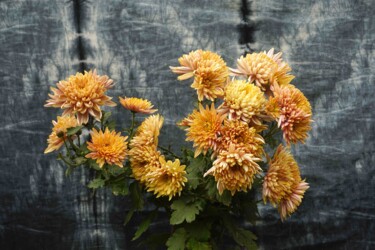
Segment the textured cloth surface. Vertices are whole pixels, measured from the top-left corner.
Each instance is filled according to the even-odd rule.
[[[313,128],[305,145],[294,146],[293,151],[300,164],[302,174],[311,185],[300,208],[290,219],[282,223],[275,209],[269,206],[261,206],[262,219],[256,229],[260,245],[265,249],[375,249],[375,219],[375,47],[375,7],[372,0],[302,1],[298,0],[230,1],[221,0],[189,1],[155,0],[122,1],[118,0],[98,1],[19,0],[0,2],[0,136],[0,249],[134,249],[137,245],[129,241],[141,215],[127,229],[122,226],[123,219],[129,207],[127,199],[112,196],[109,192],[101,191],[93,198],[85,186],[91,177],[87,171],[79,170],[67,179],[64,175],[65,167],[55,160],[55,155],[43,155],[47,138],[58,110],[43,108],[50,86],[78,71],[96,68],[99,74],[108,74],[117,84],[108,94],[112,96],[135,96],[150,99],[165,118],[161,141],[165,146],[176,137],[183,145],[184,133],[173,124],[190,112],[194,93],[187,83],[178,82],[167,66],[177,64],[177,58],[184,53],[200,48],[217,52],[233,67],[237,58],[247,50],[267,50],[273,47],[284,52],[284,58],[292,67],[296,78],[293,83],[304,92],[311,102],[314,114]],[[130,117],[119,106],[112,110],[120,122],[126,125]],[[158,224],[151,225],[151,230],[157,230],[164,223],[162,218]]]

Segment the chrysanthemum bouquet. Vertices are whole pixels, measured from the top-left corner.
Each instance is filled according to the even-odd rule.
[[[259,202],[270,203],[277,208],[283,221],[296,210],[309,186],[301,177],[298,165],[290,151],[290,145],[305,141],[310,127],[312,113],[310,103],[300,90],[291,84],[294,76],[290,74],[291,68],[272,48],[269,52],[250,53],[237,59],[237,68],[229,68],[221,57],[214,52],[198,50],[182,56],[179,60],[180,66],[170,68],[183,81],[193,78],[192,86],[197,92],[197,103],[190,114],[176,124],[186,131],[186,141],[193,143],[193,149],[183,147],[180,153],[173,153],[170,147],[163,147],[157,142],[163,123],[163,117],[157,113],[149,101],[133,97],[119,97],[119,103],[129,112],[130,128],[120,128],[111,117],[111,112],[102,110],[103,105],[112,107],[116,105],[106,93],[108,89],[114,86],[113,81],[92,71],[77,74],[57,83],[57,88],[51,88],[52,93],[45,106],[59,108],[64,111],[53,123],[54,127],[48,141],[47,153],[64,148],[57,157],[67,165],[67,174],[79,166],[86,167],[95,173],[95,177],[87,186],[92,189],[108,188],[116,195],[129,195],[131,200],[125,220],[125,225],[134,213],[146,208],[150,213],[139,226],[134,236],[134,240],[140,237],[159,213],[165,213],[170,219],[171,231],[166,233],[156,233],[143,242],[151,243],[153,239],[164,242],[169,249],[215,249],[235,245],[250,249],[256,248],[256,236],[248,229],[254,226],[259,216],[257,208]],[[142,123],[137,124],[137,114],[145,118]]]

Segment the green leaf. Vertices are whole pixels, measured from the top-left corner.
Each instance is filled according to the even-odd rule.
[[[167,239],[166,245],[168,248],[168,250],[183,250],[185,249],[186,235],[187,237],[186,232],[184,228],[179,228],[174,232],[168,240]]]
[[[196,217],[203,208],[204,204],[203,205],[202,201],[198,200],[190,204],[181,199],[177,200],[176,200],[172,203],[171,207],[174,211],[173,210],[170,220],[170,224],[175,225],[180,224],[185,221],[189,223],[193,222],[196,218]]]
[[[95,179],[91,181],[88,185],[88,188],[95,189],[99,188],[104,187],[105,183],[105,180],[98,178],[99,179]]]
[[[212,250],[212,246],[207,242],[201,242],[194,239],[189,239],[187,243],[187,249],[190,250]]]
[[[137,230],[135,233],[134,237],[132,238],[132,242],[133,241],[139,238],[149,227],[151,223],[151,222],[155,217],[157,213],[157,210],[151,212],[148,217],[144,220],[142,221]]]
[[[246,201],[242,200],[241,203],[242,209],[242,213],[246,220],[248,220],[251,224],[255,225],[258,218],[258,210],[257,203],[254,201]]]
[[[85,155],[89,153],[90,152],[87,147],[87,143],[84,143],[79,149],[83,156],[84,155]]]
[[[124,222],[124,226],[126,226],[133,216],[135,211],[135,209],[131,209],[126,215]]]
[[[108,122],[107,125],[107,126],[110,131],[115,130],[116,124],[115,120],[112,120]]]
[[[229,206],[231,203],[232,197],[231,193],[227,190],[223,190],[225,191],[220,195],[217,188],[217,184],[213,176],[208,176],[206,180],[206,186],[207,194],[211,199],[216,200],[221,203],[227,206]]]
[[[78,126],[70,128],[67,129],[67,136],[71,136],[76,134],[78,132],[83,128],[82,124],[81,126]]]
[[[203,176],[202,172],[197,168],[194,168],[190,165],[186,168],[188,181],[187,183],[189,188],[193,190],[197,188]]]
[[[103,111],[102,118],[101,117],[103,125],[105,123],[106,123],[112,114],[111,112],[107,112]]]
[[[110,186],[112,190],[112,192],[115,196],[120,195],[125,196],[129,194],[129,189],[128,180],[126,179],[121,179],[111,183]]]
[[[186,229],[189,235],[189,238],[193,238],[199,241],[208,241],[210,238],[211,234],[210,230],[211,226],[211,223],[206,221],[202,221],[200,219],[198,223],[198,221],[191,222],[193,223],[187,224],[185,225],[185,229]]]
[[[236,243],[243,247],[244,247],[249,250],[256,250],[257,248],[255,241],[257,239],[256,235],[252,233],[252,232],[242,228],[237,227],[234,223],[230,218],[226,216],[227,217],[223,217],[223,221],[230,234]]]
[[[133,203],[133,208],[137,210],[139,210],[143,208],[144,204],[143,196],[142,195],[142,191],[140,186],[138,182],[134,181],[134,182],[130,184],[129,189],[131,194],[131,198]]]
[[[83,157],[76,157],[74,160],[77,165],[81,165],[87,162],[87,158]]]

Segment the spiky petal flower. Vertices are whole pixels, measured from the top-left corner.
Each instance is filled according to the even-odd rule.
[[[198,98],[201,102],[205,98],[212,101],[216,98],[222,97],[224,90],[224,86],[228,78],[229,72],[225,62],[223,60],[219,55],[210,51],[196,50],[198,51],[193,51],[186,55],[186,54],[179,58],[180,67],[170,67],[174,73],[181,74],[178,78],[178,80],[185,80],[194,77],[194,81],[191,87],[197,90]]]
[[[263,189],[263,198],[264,202],[269,201],[275,206],[277,206],[282,220],[283,220],[295,211],[302,201],[303,196],[306,190],[309,188],[308,183],[301,179],[299,168],[297,163],[291,154],[289,150],[281,145],[280,144],[269,166],[268,172],[264,178]]]
[[[237,69],[230,69],[232,75],[237,76],[246,76],[249,82],[254,83],[263,90],[265,90],[265,86],[269,85],[269,80],[271,73],[274,69],[278,67],[277,63],[272,59],[268,57],[266,53],[260,52],[262,53],[252,53],[245,56],[241,56],[237,61]]]
[[[274,96],[270,96],[266,109],[269,115],[275,119],[278,123],[278,126],[282,129],[284,140],[289,144],[291,143],[304,142],[308,135],[308,131],[311,130],[311,119],[312,113],[310,104],[308,100],[301,91],[292,85],[289,84],[281,86],[276,84],[271,87]]]
[[[230,191],[232,195],[239,191],[246,191],[251,188],[253,182],[256,175],[261,172],[261,168],[259,166],[256,162],[262,160],[255,157],[251,154],[246,152],[241,148],[236,148],[234,144],[231,144],[227,150],[221,151],[217,158],[213,163],[213,167],[206,172],[204,176],[210,175],[214,176],[217,183],[217,187],[220,194],[226,189]]]
[[[67,115],[68,116],[59,116],[57,117],[57,121],[51,121],[54,126],[50,135],[47,141],[48,142],[48,146],[45,150],[44,152],[45,154],[57,150],[64,144],[64,140],[68,139],[67,138],[66,133],[68,128],[75,127],[78,125],[75,117]],[[62,133],[60,137],[58,136]]]
[[[190,127],[186,128],[187,134],[186,141],[193,141],[195,149],[195,157],[196,157],[203,152],[205,155],[209,149],[216,150],[219,144],[218,137],[220,134],[221,129],[224,118],[224,116],[218,114],[213,103],[210,109],[207,105],[205,110],[202,105],[199,105],[199,112],[193,112],[191,119]]]
[[[85,71],[84,74],[80,73],[70,76],[67,80],[63,80],[57,83],[57,88],[50,87],[53,94],[48,95],[52,98],[46,101],[45,107],[55,107],[64,109],[63,115],[69,114],[72,115],[77,115],[77,120],[79,124],[86,124],[89,119],[89,115],[93,116],[96,120],[100,120],[102,113],[100,107],[105,105],[108,106],[117,106],[111,99],[113,98],[106,96],[106,91],[113,86],[113,81],[106,76],[101,76],[97,75],[95,70],[90,72]]]
[[[100,168],[106,163],[112,165],[116,165],[123,168],[123,162],[127,154],[127,137],[121,136],[121,132],[117,133],[115,131],[111,131],[107,128],[103,133],[100,129],[99,131],[94,128],[90,133],[91,135],[91,142],[87,142],[87,147],[91,152],[85,156],[88,158],[94,159],[98,164]]]
[[[159,159],[161,166],[157,168],[152,168],[147,174],[147,190],[150,192],[154,192],[157,198],[161,196],[168,196],[170,201],[175,195],[180,194],[187,181],[185,167],[185,165],[180,165],[180,162],[177,158],[174,162],[170,161],[166,161],[162,155]]]
[[[164,118],[159,115],[153,115],[146,118],[138,128],[136,133],[130,143],[131,150],[129,151],[131,167],[134,178],[139,181],[143,184],[146,184],[147,180],[147,174],[152,169],[161,167],[159,160],[161,153],[157,150],[158,142],[158,138],[163,122]]]
[[[220,114],[228,114],[229,120],[240,120],[246,123],[250,123],[251,122],[259,125],[261,124],[260,117],[264,112],[266,103],[267,102],[263,93],[260,88],[243,80],[233,80],[225,86],[224,100],[223,104],[217,109]]]
[[[149,100],[144,99],[132,97],[129,98],[125,97],[123,98],[119,97],[121,105],[126,109],[136,113],[151,114],[157,111],[157,109],[153,109],[152,110],[153,106]]]
[[[261,135],[258,133],[257,129],[253,127],[249,127],[248,125],[243,123],[239,121],[231,121],[225,120],[221,131],[220,142],[217,152],[228,149],[230,145],[234,145],[236,149],[243,150],[245,153],[253,155],[257,158],[261,158],[263,154],[264,150],[263,149],[263,145],[265,142]]]

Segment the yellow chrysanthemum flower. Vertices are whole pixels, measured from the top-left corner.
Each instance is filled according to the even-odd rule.
[[[179,58],[180,67],[170,67],[174,73],[181,74],[178,78],[178,80],[185,80],[190,78],[194,76],[194,81],[191,87],[197,90],[198,98],[201,102],[205,98],[212,101],[217,98],[223,96],[224,90],[224,86],[227,81],[229,73],[228,69],[225,62],[223,60],[218,54],[209,51],[197,50],[190,53]]]
[[[160,130],[163,124],[164,119],[161,115],[157,114],[158,115],[153,115],[146,118],[138,128],[137,131],[130,144],[131,147],[148,146],[152,145],[155,149],[157,147],[158,143],[158,137],[160,133]]]
[[[219,143],[218,136],[219,136],[224,118],[224,116],[218,114],[213,103],[210,109],[207,105],[205,110],[201,104],[199,106],[199,112],[193,112],[191,119],[190,127],[186,128],[187,134],[186,140],[194,142],[193,146],[195,147],[195,158],[202,153],[206,154],[209,149],[217,150]]]
[[[159,159],[161,156],[161,152],[157,151],[155,147],[151,146],[138,146],[130,149],[129,153],[130,159],[130,164],[132,171],[133,177],[141,183],[146,184],[148,179],[147,175],[151,170],[156,168],[160,168],[161,166]]]
[[[282,129],[284,139],[288,144],[291,143],[304,142],[308,135],[308,131],[311,130],[311,119],[312,113],[310,104],[308,100],[301,91],[292,85],[289,84],[281,86],[276,84],[271,87],[274,96],[270,96],[266,109],[268,114],[278,122],[278,126]]]
[[[94,128],[90,133],[91,135],[91,142],[87,142],[87,147],[91,152],[85,156],[86,158],[90,158],[95,160],[101,168],[106,163],[112,165],[116,165],[123,168],[123,162],[127,154],[127,136],[121,136],[121,132],[117,133],[114,131],[110,131],[107,127],[104,133],[100,130],[99,131]]]
[[[233,80],[225,86],[224,100],[223,104],[217,109],[220,114],[228,114],[229,120],[240,120],[246,123],[254,123],[259,125],[261,124],[260,117],[264,112],[266,103],[267,101],[263,93],[260,88],[243,80]]]
[[[210,175],[214,176],[217,183],[217,187],[220,194],[226,189],[230,191],[232,195],[239,191],[246,191],[250,189],[256,175],[261,172],[261,168],[259,166],[256,161],[262,160],[255,157],[251,154],[246,152],[241,148],[236,148],[234,144],[231,144],[227,150],[221,151],[217,158],[213,163],[213,167],[206,172],[204,176]]]
[[[147,182],[146,186],[148,192],[154,192],[157,198],[161,196],[168,196],[170,201],[174,195],[180,194],[187,181],[185,167],[185,165],[180,165],[180,162],[177,158],[174,162],[170,161],[165,161],[165,159],[162,155],[159,159],[162,167],[156,168],[152,168],[147,174]]]
[[[269,83],[270,76],[273,71],[278,68],[278,64],[265,53],[261,52],[262,53],[252,53],[245,56],[241,56],[237,61],[237,69],[230,69],[232,75],[239,76],[246,76],[249,82],[254,83],[263,90],[265,90],[265,88]]]
[[[221,132],[220,143],[217,151],[226,150],[232,143],[237,149],[244,150],[245,153],[251,154],[258,158],[262,157],[264,151],[263,149],[263,145],[265,142],[261,135],[258,132],[256,128],[252,127],[248,127],[248,125],[243,123],[239,121],[231,121],[225,120]]]
[[[297,163],[288,149],[280,145],[277,149],[275,154],[269,166],[268,172],[264,178],[263,187],[263,198],[264,202],[269,201],[275,206],[277,206],[282,220],[283,220],[288,216],[295,211],[302,201],[303,196],[306,190],[309,188],[308,183],[301,179],[299,168]]]
[[[77,120],[79,124],[86,124],[89,120],[89,115],[93,116],[96,120],[100,120],[102,113],[100,107],[104,105],[109,106],[116,106],[116,104],[105,94],[108,89],[113,86],[113,81],[106,76],[101,76],[97,75],[95,69],[94,71],[84,72],[84,74],[80,73],[71,76],[66,80],[61,81],[57,84],[57,88],[50,87],[53,94],[48,95],[52,98],[46,101],[45,107],[55,107],[64,109],[63,115],[69,114],[73,115],[77,115]]]
[[[45,154],[57,150],[64,144],[64,140],[66,140],[66,133],[68,128],[75,127],[78,125],[75,117],[67,115],[68,116],[58,116],[57,118],[57,122],[55,121],[51,121],[54,126],[50,135],[47,141],[48,142],[48,146],[45,150],[44,152]],[[65,134],[61,137],[58,136],[59,133],[63,133]]]
[[[157,111],[157,109],[153,109],[152,110],[153,106],[149,100],[138,98],[133,97],[129,98],[125,97],[123,98],[119,97],[121,105],[126,109],[131,111],[133,112],[147,114],[151,114]]]

